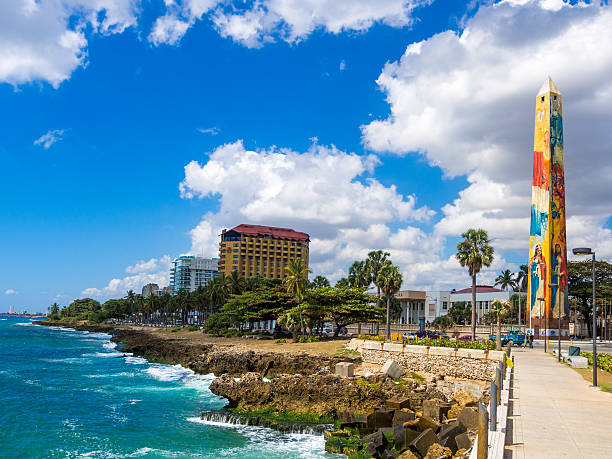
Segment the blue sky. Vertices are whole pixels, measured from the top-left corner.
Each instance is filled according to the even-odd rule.
[[[575,23],[593,24],[593,35],[611,25],[609,7],[596,5],[583,12],[561,2],[459,2],[453,1],[413,2],[385,0],[370,12],[366,0],[357,12],[309,2],[265,1],[259,4],[206,1],[164,2],[125,1],[124,9],[113,10],[120,2],[88,11],[87,2],[75,0],[52,12],[54,2],[23,0],[0,7],[0,16],[18,18],[15,28],[0,32],[0,48],[18,50],[12,55],[0,53],[0,141],[2,205],[0,211],[1,248],[6,260],[0,269],[0,310],[44,310],[53,300],[63,304],[85,294],[104,300],[151,281],[166,282],[168,259],[188,252],[214,256],[218,229],[244,223],[289,225],[312,234],[312,269],[336,279],[353,259],[361,258],[369,249],[386,248],[404,272],[405,287],[462,288],[468,279],[451,257],[459,234],[473,224],[486,227],[496,241],[499,257],[483,282],[505,267],[512,269],[525,262],[529,234],[524,231],[528,217],[532,101],[547,72],[567,70],[543,61],[536,69],[516,66],[517,75],[504,74],[504,52],[528,53],[529,46],[520,44],[524,31],[510,20],[525,14],[560,24],[555,36],[541,34],[533,39],[536,50],[553,40],[573,39],[563,35]],[[598,218],[575,226],[574,241],[598,240],[605,255],[612,252],[608,222],[612,210],[598,199],[584,214]],[[577,111],[591,96],[584,81],[606,81],[606,50],[591,51],[595,69],[582,79],[576,70],[556,80],[561,90],[571,89]],[[480,88],[505,86],[508,112],[499,114],[504,133],[497,136],[489,124],[501,95],[478,101]],[[607,185],[584,188],[574,202],[593,202]],[[585,116],[577,114],[575,139],[592,134]],[[606,168],[605,145],[587,152]],[[472,37],[491,30],[496,39],[469,43]],[[50,36],[42,36],[35,28],[17,25],[47,24]],[[310,24],[300,23],[304,10],[312,7]],[[65,42],[66,31],[79,38],[76,47]],[[276,207],[273,193],[281,189],[284,197]],[[509,151],[517,154],[499,161],[496,155]],[[160,18],[167,18],[173,28],[161,28]],[[235,163],[246,158],[237,179]],[[603,119],[611,119],[603,102]],[[473,86],[486,73],[487,82]],[[313,174],[318,182],[309,189]]]

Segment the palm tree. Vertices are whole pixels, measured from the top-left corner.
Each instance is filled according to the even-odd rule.
[[[309,284],[309,289],[314,289],[330,287],[330,283],[328,279],[324,276],[320,275],[317,275]]]
[[[336,288],[346,288],[350,286],[348,279],[345,277],[343,277],[338,280],[335,285]]]
[[[462,234],[463,240],[457,244],[457,252],[456,257],[462,267],[467,266],[469,274],[472,279],[472,340],[475,340],[476,330],[476,277],[483,266],[487,267],[490,266],[493,260],[494,249],[490,245],[490,240],[486,230],[480,229],[470,229]]]
[[[368,252],[368,258],[365,260],[367,272],[370,278],[375,284],[377,288],[377,306],[380,307],[381,290],[379,285],[376,285],[376,281],[378,277],[379,272],[385,262],[389,261],[390,253],[379,250]],[[378,333],[379,324],[377,321],[376,329],[377,327],[376,333]]]
[[[291,261],[289,265],[285,267],[286,277],[283,279],[283,283],[288,293],[293,295],[298,306],[300,325],[300,329],[303,335],[304,330],[301,306],[301,302],[303,298],[303,294],[307,284],[308,278],[308,274],[312,272],[303,262],[302,258],[298,258]]]
[[[387,339],[390,339],[390,297],[396,293],[401,288],[402,280],[402,275],[400,272],[398,267],[394,265],[389,261],[386,261],[382,266],[378,272],[378,275],[375,282],[376,282],[377,287],[385,293],[387,299],[386,310],[386,333]]]
[[[491,313],[495,316],[497,323],[496,346],[497,350],[501,350],[501,321],[503,317],[505,317],[509,310],[510,305],[508,301],[502,301],[496,298],[491,304],[492,308]]]
[[[234,270],[229,277],[226,278],[228,285],[228,289],[231,294],[236,294],[238,295],[242,293],[244,289],[244,279],[238,275],[238,271]]]
[[[495,286],[500,286],[503,290],[507,290],[509,286],[511,288],[516,288],[517,283],[512,272],[508,269],[506,269],[497,276],[495,280]]]
[[[132,290],[128,290],[126,296],[127,302],[129,306],[130,314],[134,314],[135,297],[136,298],[135,292]]]
[[[528,265],[521,265],[520,268],[519,272],[516,273],[516,277],[515,280],[520,292],[526,292],[527,290],[527,286],[529,274],[528,269]]]
[[[356,261],[349,267],[348,276],[348,281],[350,286],[356,288],[368,287],[371,284],[372,280],[371,276],[368,270],[367,262],[365,261]]]

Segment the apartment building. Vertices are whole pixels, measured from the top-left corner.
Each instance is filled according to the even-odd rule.
[[[170,293],[175,294],[180,290],[194,291],[199,287],[205,285],[218,275],[218,258],[207,258],[192,256],[182,256],[175,259],[172,263],[170,271]]]
[[[309,235],[292,229],[256,225],[242,224],[228,230],[223,230],[221,235],[219,263],[219,272],[229,276],[235,270],[242,277],[252,277],[261,276],[265,278],[280,279],[286,277],[285,269],[291,261],[299,258],[303,260],[305,266],[308,266],[309,256]]]

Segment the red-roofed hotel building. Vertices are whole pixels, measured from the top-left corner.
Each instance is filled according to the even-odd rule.
[[[301,258],[306,266],[308,266],[309,256],[309,235],[292,229],[256,225],[242,224],[228,230],[223,230],[221,235],[218,271],[228,276],[235,270],[242,277],[252,277],[261,276],[265,278],[280,279],[286,277],[285,268],[292,260]]]

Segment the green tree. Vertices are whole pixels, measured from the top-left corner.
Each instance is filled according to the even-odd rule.
[[[300,323],[302,334],[304,330],[304,325],[301,310],[301,304],[308,279],[308,274],[312,271],[304,264],[302,259],[298,258],[291,261],[288,266],[285,267],[286,276],[283,280],[283,284],[288,293],[292,294],[296,301],[300,318]]]
[[[402,282],[402,275],[398,267],[394,265],[389,261],[386,261],[382,266],[378,272],[375,282],[378,288],[384,293],[387,298],[386,307],[386,335],[387,339],[390,339],[390,297],[400,290]]]
[[[58,320],[59,318],[59,306],[55,301],[49,308],[49,318],[52,320]]]
[[[344,278],[341,278],[336,282],[335,287],[339,287],[341,288],[350,286],[349,283],[348,279],[346,277],[342,277]]]
[[[444,332],[450,328],[452,328],[455,324],[451,316],[449,315],[443,315],[445,316],[440,316],[434,319],[433,323],[432,321],[432,326],[436,329],[438,329]]]
[[[308,291],[305,297],[305,302],[310,306],[320,307],[324,311],[325,317],[332,321],[335,326],[335,331],[334,336],[338,336],[340,329],[352,323],[360,321],[366,322],[373,321],[379,321],[382,314],[382,308],[373,305],[376,298],[365,293],[365,288],[358,289],[354,289],[346,287],[329,287]]]
[[[476,336],[476,281],[477,275],[483,266],[487,267],[491,265],[494,257],[494,249],[490,244],[490,240],[487,233],[484,229],[470,229],[462,234],[463,240],[457,244],[457,252],[456,257],[462,267],[468,267],[468,272],[472,279],[472,339],[475,340]]]
[[[239,274],[235,269],[227,279],[229,293],[234,294],[240,294],[243,292],[245,283],[243,278]]]
[[[508,301],[504,300],[494,299],[491,304],[491,311],[490,311],[495,318],[496,323],[497,321],[496,346],[497,350],[501,350],[501,325],[502,319],[506,317],[508,313],[510,305]]]
[[[529,275],[528,265],[524,264],[520,266],[519,272],[516,273],[516,283],[518,288],[520,292],[527,292],[527,288]]]
[[[449,310],[449,314],[454,322],[458,324],[465,324],[471,317],[471,307],[466,302],[460,301],[462,302],[453,302]]]
[[[378,302],[380,302],[381,294],[381,288],[377,283],[378,275],[383,265],[388,261],[389,261],[390,253],[379,250],[368,252],[368,257],[365,261],[367,269],[367,272],[369,276],[375,284],[377,288],[377,292]]]
[[[497,276],[495,280],[495,286],[499,286],[502,290],[506,290],[509,288],[513,289],[517,287],[517,283],[513,273],[508,269],[506,269]]]
[[[309,284],[309,288],[312,289],[329,287],[330,283],[328,279],[321,275],[317,275]]]
[[[568,279],[568,286],[569,296],[576,301],[577,309],[586,323],[590,335],[594,336],[592,328],[592,261],[580,261],[567,263]],[[602,261],[596,261],[595,270],[596,298],[600,298],[612,296],[612,264]],[[601,313],[598,309],[597,314]]]
[[[356,288],[369,287],[372,282],[371,274],[369,271],[367,261],[354,261],[349,268],[348,275],[348,282],[350,287]]]

